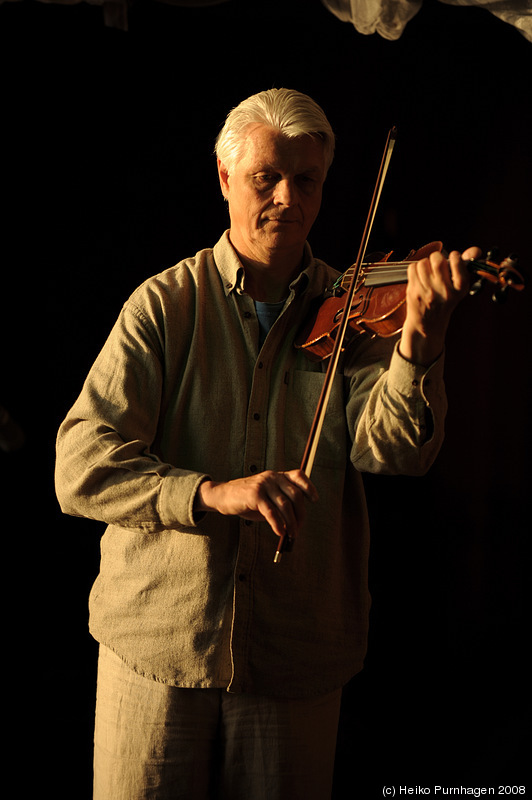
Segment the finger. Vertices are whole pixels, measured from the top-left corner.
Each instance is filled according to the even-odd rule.
[[[233,491],[232,495],[229,491],[229,500],[219,505],[218,509],[221,513],[232,514],[254,521],[263,521],[268,523],[276,535],[280,537],[286,534],[288,529],[294,527],[294,516],[290,517],[289,511],[285,509],[284,514],[280,507],[285,505],[281,497],[282,493],[280,489],[276,487],[275,473],[267,472],[248,478],[240,479],[220,486]]]
[[[473,246],[465,250],[462,254],[462,258],[465,262],[471,259],[478,259],[482,257],[482,252],[480,248]]]
[[[306,516],[306,500],[315,501],[317,497],[316,489],[305,474],[300,470],[295,470],[283,473],[270,472],[265,482],[266,498],[263,514],[275,532],[279,535],[286,533],[294,539]]]
[[[289,514],[283,514],[275,501],[269,498],[258,503],[258,509],[264,521],[268,523],[273,532],[279,537],[287,535],[291,538],[295,537],[297,529],[294,517],[291,522],[288,518]]]
[[[408,274],[409,292],[411,296],[422,302],[427,303],[431,302],[434,294],[435,272],[431,259],[427,258],[414,263],[409,266]]]
[[[300,528],[306,515],[307,507],[306,509],[307,502],[317,502],[319,498],[318,493],[314,485],[304,471],[300,470],[294,470],[283,473],[280,477],[280,485],[287,496],[290,499],[295,516],[297,528]]]
[[[430,262],[430,275],[428,272],[427,281],[428,284],[427,291],[431,290],[440,301],[446,302],[450,301],[455,302],[457,294],[461,294],[465,288],[469,286],[469,278],[468,271],[461,259],[460,254],[453,250],[448,259],[438,252],[431,254],[429,258]]]
[[[310,479],[302,469],[295,469],[282,473],[284,477],[297,486],[305,495],[309,501],[316,502],[319,498],[316,488]]]
[[[453,252],[448,259],[439,253],[433,254],[440,257],[433,259],[434,274],[437,281],[441,281],[441,285],[445,286],[447,291],[443,293],[445,297],[449,297],[448,290],[452,291],[457,288],[454,278],[454,272],[457,278],[463,276],[459,267],[460,255]],[[467,270],[464,274],[467,275]]]
[[[303,523],[306,515],[306,494],[293,483],[285,479],[281,479],[280,485],[282,492],[278,500],[278,506],[286,521],[288,530],[294,536]]]
[[[302,490],[289,480],[282,474],[278,474],[275,481],[270,485],[269,489],[270,499],[275,505],[274,512],[280,514],[284,528],[290,537],[295,537],[305,518],[305,495]]]
[[[468,290],[471,281],[471,277],[467,267],[467,263],[458,251],[452,251],[449,256],[449,266],[451,279],[454,290],[459,294],[462,294]]]

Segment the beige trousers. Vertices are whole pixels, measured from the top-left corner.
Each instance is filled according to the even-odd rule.
[[[231,694],[221,689],[187,689],[171,687],[137,675],[109,650],[101,647],[99,659],[95,735],[94,774],[94,800],[329,800],[332,786],[336,739],[342,690],[300,701]]]

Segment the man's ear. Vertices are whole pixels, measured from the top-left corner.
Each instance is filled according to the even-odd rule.
[[[217,159],[218,172],[219,176],[220,184],[222,193],[225,199],[228,200],[229,192],[229,174],[227,169],[220,159]]]

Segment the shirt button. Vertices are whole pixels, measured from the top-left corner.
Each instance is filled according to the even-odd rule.
[[[252,474],[253,473],[257,472],[257,468],[258,469],[256,465],[252,464],[251,466],[250,464],[249,470]]]
[[[262,369],[263,367],[263,362],[261,362],[263,361],[259,362],[257,366],[258,366],[258,369]]]
[[[244,573],[240,573],[238,577],[238,579],[240,582],[244,582],[246,579],[246,575]]]
[[[248,319],[251,318],[252,315],[251,312],[247,311],[245,311],[243,315],[244,317],[244,318]]]
[[[419,381],[417,380],[413,380],[412,383],[413,386],[416,387],[419,385]]]
[[[258,413],[254,413],[253,418],[253,419],[258,421],[259,419],[260,421],[260,414]]]

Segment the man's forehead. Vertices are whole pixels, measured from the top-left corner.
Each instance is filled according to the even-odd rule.
[[[324,147],[322,141],[318,137],[305,134],[295,137],[288,137],[276,129],[262,125],[255,125],[246,131],[246,144],[241,159],[242,166],[249,168],[271,168],[323,172],[324,164]]]

